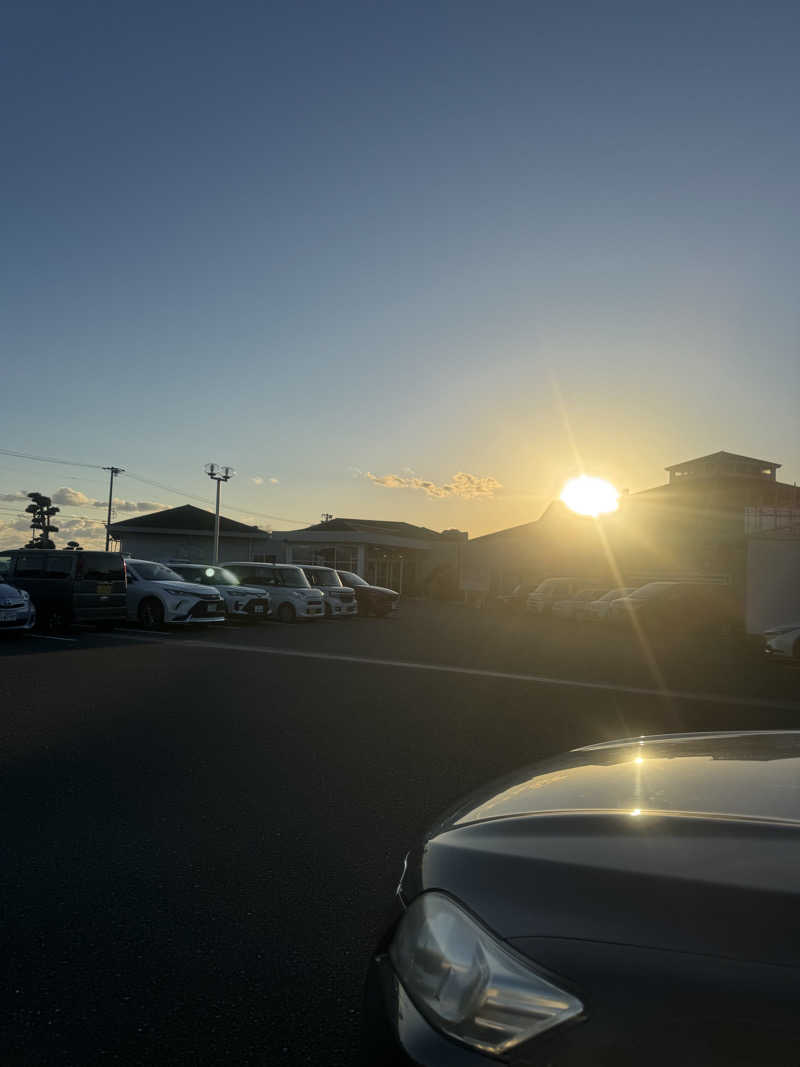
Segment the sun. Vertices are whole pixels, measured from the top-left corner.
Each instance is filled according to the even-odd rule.
[[[599,478],[582,475],[568,481],[562,491],[560,498],[571,510],[579,514],[593,517],[618,510],[620,493],[610,482]]]

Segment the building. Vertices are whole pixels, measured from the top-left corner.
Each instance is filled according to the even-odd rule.
[[[402,522],[341,518],[335,518],[300,530],[275,532],[272,536],[282,562],[319,563],[355,572],[371,583],[414,595],[433,594],[445,595],[448,585],[453,596],[457,593],[461,546],[468,540],[465,532],[450,530],[439,533],[430,529]]]
[[[760,531],[749,538],[747,549],[746,625],[747,633],[758,634],[771,627],[800,624],[800,514],[794,524],[782,528]]]
[[[190,504],[111,523],[110,534],[120,545],[120,551],[132,557],[160,561],[175,559],[199,562],[210,561],[213,557],[215,514]],[[220,533],[219,550],[220,560],[251,560],[270,561],[275,558],[270,533],[220,515]]]
[[[575,515],[555,501],[536,522],[472,539],[463,552],[462,588],[468,594],[478,590],[482,595],[505,592],[518,583],[532,585],[548,575],[581,576],[592,582],[634,584],[656,579],[713,580],[727,583],[744,599],[748,532],[800,518],[800,494],[796,486],[777,481],[778,463],[722,451],[667,467],[668,483],[621,498],[619,510],[596,520]]]
[[[451,529],[442,533],[403,522],[337,518],[299,530],[269,532],[220,516],[219,561],[250,560],[261,562],[320,563],[355,572],[370,582],[415,595],[457,595],[461,548],[468,538],[465,533]],[[133,557],[162,561],[177,559],[201,562],[211,560],[213,555],[214,514],[191,504],[112,523],[110,530],[122,552]]]

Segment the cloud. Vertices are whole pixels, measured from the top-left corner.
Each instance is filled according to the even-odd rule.
[[[347,472],[352,478],[356,479],[360,478],[364,476],[364,471],[358,467],[350,464],[347,468]]]
[[[153,501],[131,501],[120,498],[112,498],[112,509],[116,511],[127,512],[159,511],[165,509],[166,505]],[[92,501],[94,507],[99,508],[107,508],[107,501],[99,500]]]
[[[57,505],[66,506],[80,506],[91,505],[95,506],[99,503],[92,498],[90,498],[80,491],[69,487],[60,487],[51,496],[52,502]]]
[[[391,474],[379,476],[366,471],[366,477],[375,484],[388,488],[422,490],[427,495],[434,498],[457,497],[464,499],[473,499],[478,498],[489,499],[493,498],[494,492],[502,487],[501,483],[492,476],[482,476],[461,472],[454,474],[449,482],[440,485],[431,481],[404,474]]]
[[[280,484],[279,479],[275,477],[270,477],[268,480],[270,484],[276,485]]]
[[[256,475],[249,478],[251,483],[258,486],[261,486],[267,483],[271,485],[280,485],[278,477]]]
[[[250,480],[253,484],[259,486],[264,484],[264,479],[261,475],[251,476]]]
[[[27,495],[25,491],[20,490],[13,493],[0,494],[0,501],[16,502],[21,501],[27,501]]]

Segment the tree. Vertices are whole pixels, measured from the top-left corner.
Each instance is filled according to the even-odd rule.
[[[65,547],[65,550],[74,551],[82,551],[83,549],[81,545],[76,541],[69,541]]]
[[[31,549],[51,549],[55,547],[54,543],[50,538],[50,533],[58,533],[58,527],[51,524],[50,519],[61,510],[52,504],[51,498],[37,492],[31,492],[26,495],[33,502],[26,507],[26,513],[31,514],[31,528],[33,532],[32,540],[24,547]]]

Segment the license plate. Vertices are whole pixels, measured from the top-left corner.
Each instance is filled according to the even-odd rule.
[[[0,611],[0,621],[11,621],[17,619],[17,613],[13,611]]]
[[[97,594],[112,594],[112,583],[97,583]]]
[[[262,605],[255,605],[254,608],[254,612],[258,614],[260,614],[264,612],[264,606]]]

